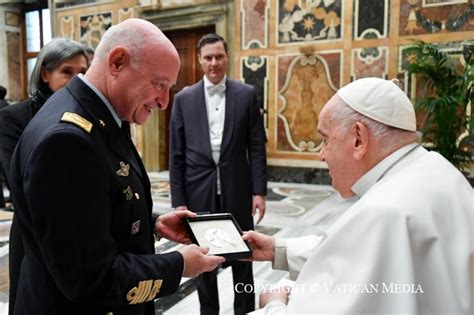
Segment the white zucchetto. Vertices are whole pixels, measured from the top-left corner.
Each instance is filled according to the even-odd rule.
[[[337,91],[337,95],[350,107],[361,114],[386,125],[410,131],[416,131],[416,118],[414,108],[410,100],[402,90],[392,81],[372,77],[357,80],[343,87]]]

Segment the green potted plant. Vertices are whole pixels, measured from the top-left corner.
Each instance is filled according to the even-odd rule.
[[[473,62],[473,52],[470,48],[465,58],[464,66],[459,58],[455,57],[440,49],[437,45],[418,41],[409,49],[412,59],[408,66],[409,73],[416,74],[416,81],[418,86],[424,89],[425,96],[415,98],[415,110],[426,118],[422,125],[422,142],[433,144],[431,149],[440,153],[456,167],[462,171],[469,166],[471,159],[470,153],[460,148],[460,137],[464,132],[469,131],[470,117],[465,113],[473,94],[474,71],[472,66]]]

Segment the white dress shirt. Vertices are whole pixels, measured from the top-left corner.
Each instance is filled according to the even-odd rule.
[[[214,162],[218,165],[223,134],[224,129],[225,111],[226,96],[225,95],[225,87],[226,77],[224,77],[222,81],[215,85],[204,75],[204,90],[206,106],[209,128],[211,149]],[[220,183],[219,174],[218,172],[217,181],[217,193],[220,194]]]

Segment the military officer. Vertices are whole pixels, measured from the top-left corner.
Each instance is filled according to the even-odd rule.
[[[188,242],[181,218],[195,215],[187,210],[161,216],[155,221],[151,214],[152,206],[149,178],[127,130],[128,123],[143,124],[155,108],[165,109],[168,103],[169,88],[175,83],[179,68],[179,57],[173,45],[156,26],[143,20],[130,19],[108,29],[98,47],[93,62],[86,75],[73,78],[67,86],[52,95],[26,128],[13,156],[11,171],[15,212],[24,238],[25,254],[18,287],[15,314],[154,314],[153,299],[175,292],[182,276],[192,277],[215,268],[224,258],[205,255],[207,250],[194,245],[185,246],[179,251],[159,255],[154,254],[153,233],[180,242]]]

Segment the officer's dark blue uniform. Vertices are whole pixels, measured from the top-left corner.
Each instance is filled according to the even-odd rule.
[[[183,272],[183,257],[177,252],[154,256],[153,237],[154,221],[151,214],[152,206],[149,180],[140,158],[126,133],[121,130],[100,98],[80,78],[74,78],[69,84],[51,97],[26,128],[14,154],[12,165],[12,182],[17,220],[21,227],[26,252],[21,271],[15,314],[108,314],[154,314],[153,299],[176,292]]]

